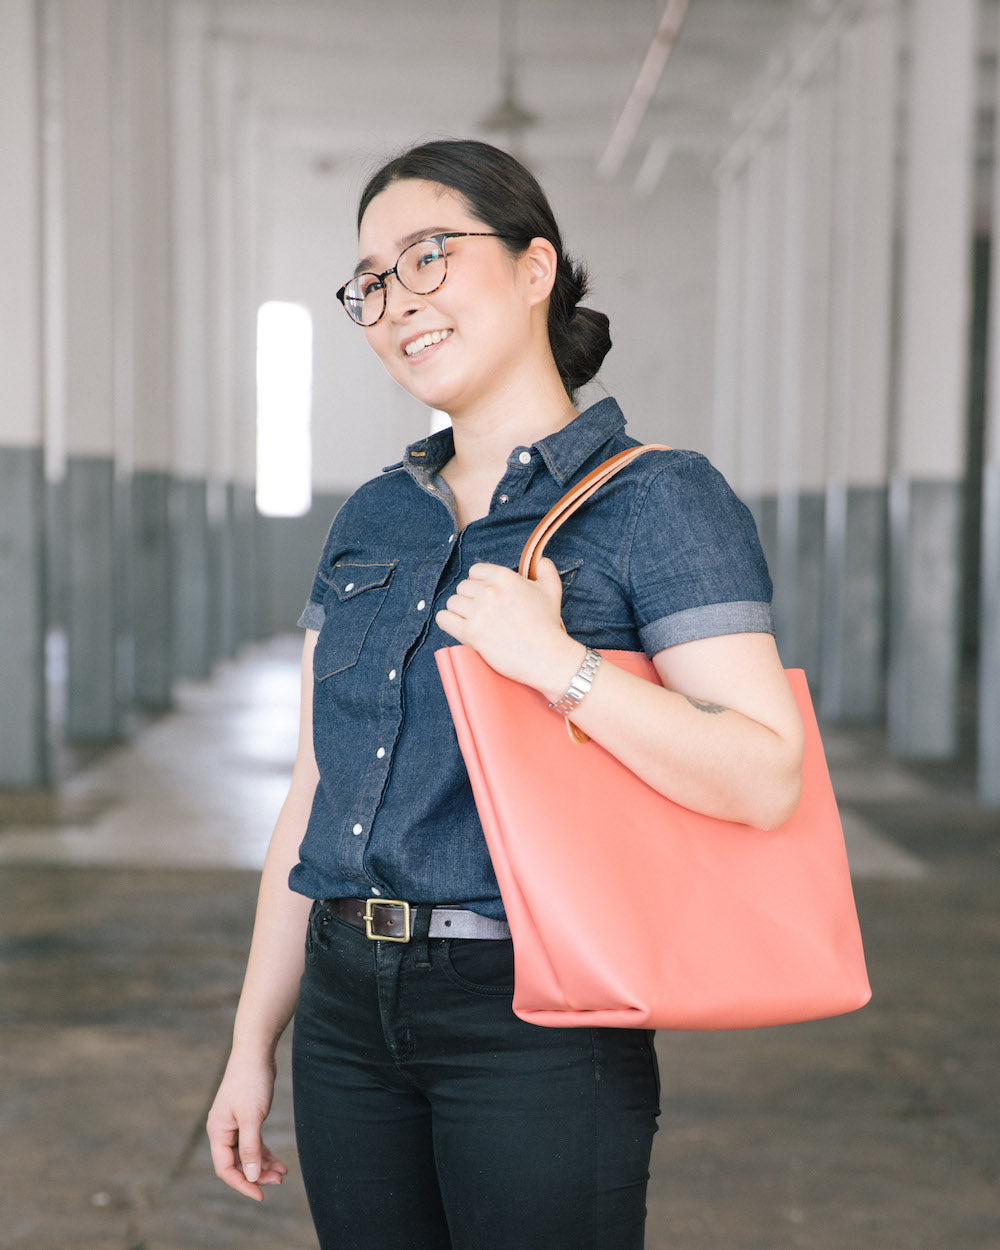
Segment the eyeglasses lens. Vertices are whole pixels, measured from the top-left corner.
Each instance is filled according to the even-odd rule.
[[[396,274],[402,285],[415,294],[429,294],[442,285],[446,275],[446,258],[442,247],[432,239],[423,239],[409,246],[399,257],[396,267]],[[384,312],[387,280],[370,273],[363,273],[348,283],[344,293],[344,306],[351,317],[361,326],[369,326],[376,323]]]
[[[407,289],[416,294],[428,294],[438,288],[444,280],[446,272],[446,260],[443,247],[431,239],[425,239],[413,244],[404,251],[397,262],[397,273],[400,280]]]

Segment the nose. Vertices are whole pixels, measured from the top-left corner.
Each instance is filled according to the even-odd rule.
[[[403,320],[418,310],[422,305],[423,297],[415,294],[407,289],[398,279],[394,273],[386,279],[387,284],[386,295],[386,314],[390,320]]]

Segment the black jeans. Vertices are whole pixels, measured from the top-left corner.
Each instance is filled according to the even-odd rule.
[[[523,1023],[512,1013],[513,957],[510,941],[415,938],[407,944],[370,941],[317,903],[310,919],[305,970],[295,1022],[293,1050],[296,1132],[303,1177],[322,1250],[392,1247],[420,1250],[642,1250],[649,1157],[658,1111],[658,1077],[651,1033],[639,1030],[544,1028]]]

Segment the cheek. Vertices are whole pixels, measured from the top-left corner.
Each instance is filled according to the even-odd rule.
[[[365,339],[370,349],[377,355],[384,365],[388,368],[393,361],[396,354],[393,349],[389,335],[383,326],[383,322],[379,322],[373,327],[364,331]]]

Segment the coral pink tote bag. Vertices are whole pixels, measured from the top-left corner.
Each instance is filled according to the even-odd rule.
[[[787,674],[806,728],[802,799],[793,817],[781,828],[768,832],[698,814],[660,795],[597,744],[567,726],[536,690],[498,675],[468,646],[439,649],[436,657],[512,933],[515,957],[514,1011],[521,1019],[543,1026],[601,1026],[697,1030],[751,1028],[832,1016],[860,1008],[871,996],[839,816],[805,676],[796,669]],[[621,452],[576,485],[545,517],[525,546],[520,571],[530,577],[550,534],[611,476],[653,446]],[[642,653],[605,651],[603,657],[649,681],[659,682],[654,665]]]

